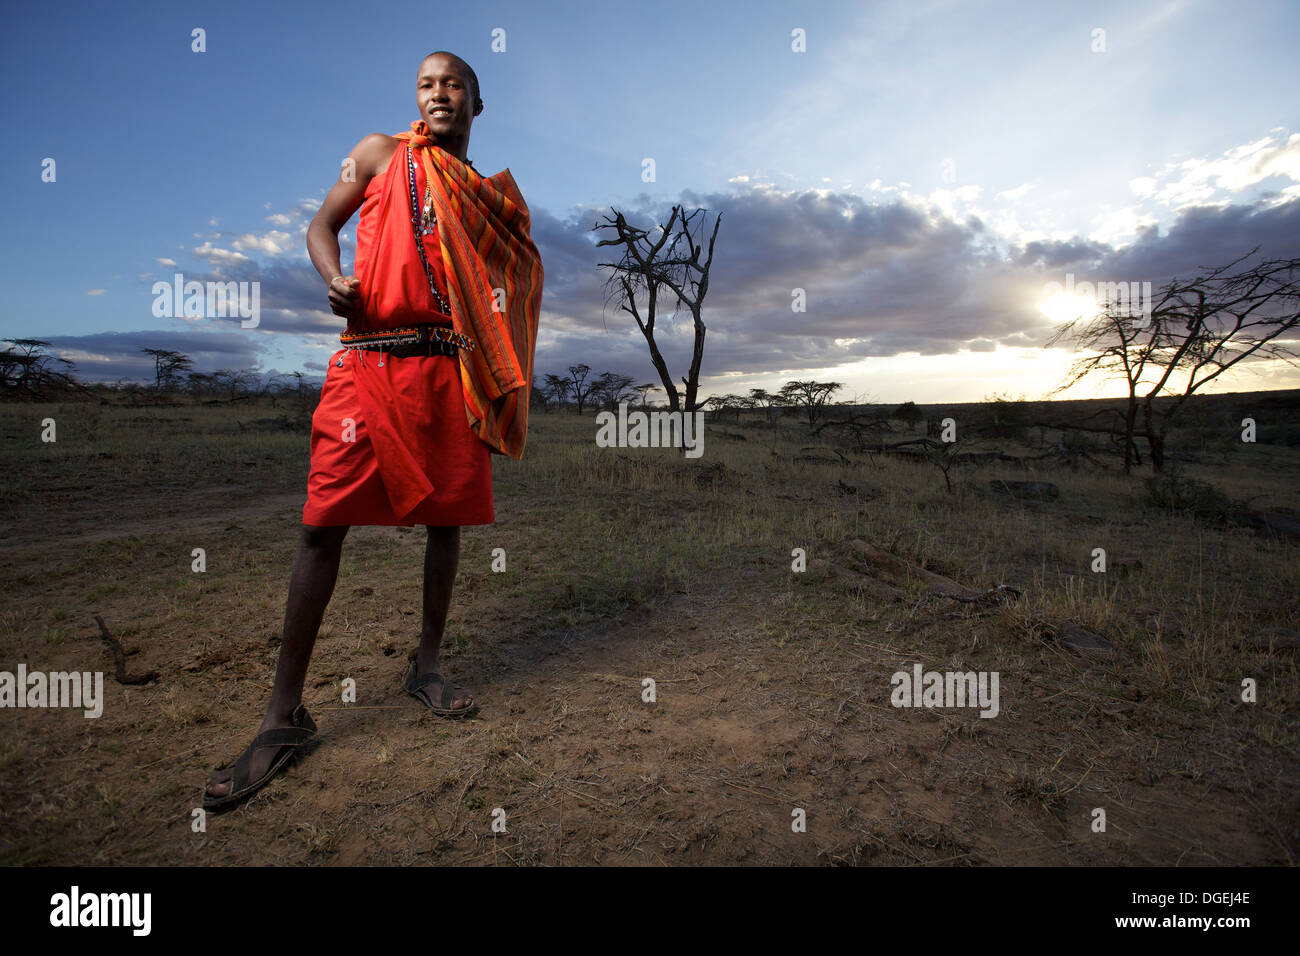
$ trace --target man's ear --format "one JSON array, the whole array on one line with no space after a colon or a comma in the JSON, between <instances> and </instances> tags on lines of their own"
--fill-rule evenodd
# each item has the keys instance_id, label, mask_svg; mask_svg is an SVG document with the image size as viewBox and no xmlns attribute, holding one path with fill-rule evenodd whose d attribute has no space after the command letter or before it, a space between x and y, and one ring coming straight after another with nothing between
<instances>
[{"instance_id":1,"label":"man's ear","mask_svg":"<svg viewBox=\"0 0 1300 956\"><path fill-rule=\"evenodd\" d=\"M480 99L476 101L475 110L474 108L473 116L477 117L483 112L484 106L484 102Z\"/></svg>"}]
</instances>

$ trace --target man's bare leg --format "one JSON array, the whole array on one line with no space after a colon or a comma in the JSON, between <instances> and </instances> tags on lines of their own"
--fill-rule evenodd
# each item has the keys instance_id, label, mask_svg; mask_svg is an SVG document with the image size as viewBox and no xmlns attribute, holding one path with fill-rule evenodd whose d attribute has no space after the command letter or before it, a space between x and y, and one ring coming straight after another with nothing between
<instances>
[{"instance_id":1,"label":"man's bare leg","mask_svg":"<svg viewBox=\"0 0 1300 956\"><path fill-rule=\"evenodd\" d=\"M440 671L440 650L459 558L460 527L427 526L428 534L424 569L422 629L416 660L417 675ZM456 709L472 706L473 697L463 690L458 692L451 706ZM441 685L436 682L428 686L428 691L433 700L438 700L442 692Z\"/></svg>"},{"instance_id":2,"label":"man's bare leg","mask_svg":"<svg viewBox=\"0 0 1300 956\"><path fill-rule=\"evenodd\" d=\"M304 525L301 545L292 571L283 627L281 644L272 694L265 717L257 733L276 728L292 727L292 714L301 702L305 679L318 631L336 582L343 541L349 526L320 527ZM215 772L209 779L207 792L215 798L229 793L233 767ZM264 748L253 755L250 767L250 779L256 780L265 772L275 754L274 748Z\"/></svg>"}]
</instances>

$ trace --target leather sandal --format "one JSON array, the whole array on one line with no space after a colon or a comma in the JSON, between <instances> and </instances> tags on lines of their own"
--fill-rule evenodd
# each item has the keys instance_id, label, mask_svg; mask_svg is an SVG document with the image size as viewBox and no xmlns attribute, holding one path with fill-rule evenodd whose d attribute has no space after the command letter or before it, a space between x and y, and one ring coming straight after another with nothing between
<instances>
[{"instance_id":1,"label":"leather sandal","mask_svg":"<svg viewBox=\"0 0 1300 956\"><path fill-rule=\"evenodd\" d=\"M470 705L458 708L452 706L456 696L455 692L466 688L451 685L439 672L433 672L417 677L416 672L417 662L412 660L403 688L407 694L419 700L432 712L441 716L451 718L460 718L470 716L478 711L478 703L471 699ZM442 692L439 700L436 704L426 688L434 682L442 682Z\"/></svg>"},{"instance_id":2,"label":"leather sandal","mask_svg":"<svg viewBox=\"0 0 1300 956\"><path fill-rule=\"evenodd\" d=\"M258 734L250 745L235 761L230 791L226 796L214 797L205 792L203 802L204 809L214 810L230 807L255 793L268 783L317 733L317 727L304 706L300 704L295 710L291 718L294 724L293 728L276 728ZM255 781L249 779L252 757L256 751L265 748L277 748L276 753L264 774Z\"/></svg>"}]
</instances>

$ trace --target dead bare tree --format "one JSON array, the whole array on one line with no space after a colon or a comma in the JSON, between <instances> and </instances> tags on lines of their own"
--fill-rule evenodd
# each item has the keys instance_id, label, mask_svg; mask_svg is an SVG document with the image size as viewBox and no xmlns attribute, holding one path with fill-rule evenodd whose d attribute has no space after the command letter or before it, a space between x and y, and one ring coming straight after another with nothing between
<instances>
[{"instance_id":1,"label":"dead bare tree","mask_svg":"<svg viewBox=\"0 0 1300 956\"><path fill-rule=\"evenodd\" d=\"M687 214L681 205L673 205L667 225L648 230L632 226L616 208L591 230L611 230L615 238L599 240L597 247L622 246L623 254L617 261L598 263L612 271L606 283L607 301L616 300L620 309L632 315L647 342L652 362L661 379L672 411L683 411L683 403L655 338L655 325L661 288L675 297L675 311L688 308L693 318L694 348L688 374L681 379L685 389L684 410L689 413L696 410L696 399L706 331L702 316L702 305L708 290L709 276L721 214L717 214L705 255L703 237L708 211L700 207ZM638 303L638 296L645 296L644 315ZM660 231L657 239L650 238L655 231Z\"/></svg>"},{"instance_id":2,"label":"dead bare tree","mask_svg":"<svg viewBox=\"0 0 1300 956\"><path fill-rule=\"evenodd\" d=\"M1074 361L1061 392L1094 373L1124 378L1129 390L1124 420L1125 470L1131 468L1133 439L1139 435L1147 440L1153 473L1162 471L1165 460L1165 443L1169 426L1191 394L1245 361L1276 360L1299 366L1293 333L1300 325L1300 259L1265 260L1234 273L1230 271L1259 252L1257 248L1235 260L1184 282L1175 278L1163 286L1147 318L1109 304L1096 315L1077 319L1063 325L1046 344L1050 346L1064 339L1092 353ZM1140 414L1144 431L1136 429Z\"/></svg>"},{"instance_id":3,"label":"dead bare tree","mask_svg":"<svg viewBox=\"0 0 1300 956\"><path fill-rule=\"evenodd\" d=\"M825 433L829 435L837 433L852 439L855 451L864 451L873 446L882 446L882 435L893 430L889 413L871 412L850 412L845 418L825 420L813 428L811 434L815 436Z\"/></svg>"}]
</instances>

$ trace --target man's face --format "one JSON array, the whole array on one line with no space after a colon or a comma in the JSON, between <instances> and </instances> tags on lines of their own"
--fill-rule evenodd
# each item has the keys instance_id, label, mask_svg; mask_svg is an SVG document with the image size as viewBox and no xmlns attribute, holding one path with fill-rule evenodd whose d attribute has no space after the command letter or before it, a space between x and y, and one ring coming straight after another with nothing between
<instances>
[{"instance_id":1,"label":"man's face","mask_svg":"<svg viewBox=\"0 0 1300 956\"><path fill-rule=\"evenodd\" d=\"M455 59L442 55L428 57L421 65L417 79L417 100L421 115L434 138L468 138L473 119L481 110L481 106L476 104L467 80L459 64Z\"/></svg>"}]
</instances>

